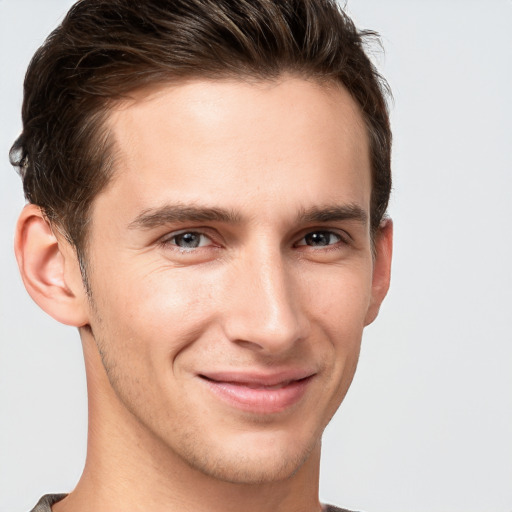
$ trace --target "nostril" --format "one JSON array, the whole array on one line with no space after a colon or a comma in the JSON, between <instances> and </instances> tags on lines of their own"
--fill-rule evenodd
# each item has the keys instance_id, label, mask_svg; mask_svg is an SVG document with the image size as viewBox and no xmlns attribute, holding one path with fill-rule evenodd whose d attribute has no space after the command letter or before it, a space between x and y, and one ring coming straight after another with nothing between
<instances>
[{"instance_id":1,"label":"nostril","mask_svg":"<svg viewBox=\"0 0 512 512\"><path fill-rule=\"evenodd\" d=\"M242 339L238 340L236 340L237 344L241 347L246 348L250 350L256 350L258 351L263 349L264 347L259 343L255 341L249 341Z\"/></svg>"}]
</instances>

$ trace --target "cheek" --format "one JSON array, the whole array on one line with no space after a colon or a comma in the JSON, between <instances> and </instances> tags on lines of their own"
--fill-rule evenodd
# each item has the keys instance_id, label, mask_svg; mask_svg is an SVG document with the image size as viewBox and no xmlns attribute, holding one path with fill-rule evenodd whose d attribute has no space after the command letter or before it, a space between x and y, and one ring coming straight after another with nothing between
<instances>
[{"instance_id":1,"label":"cheek","mask_svg":"<svg viewBox=\"0 0 512 512\"><path fill-rule=\"evenodd\" d=\"M321 280L317 274L314 280L317 284L317 289L307 295L311 322L315 327L317 337L325 341L324 361L330 375L330 380L332 387L330 394L331 398L330 414L333 414L348 390L356 369L366 315L369 306L371 294L371 260L368 264L363 262L358 267L342 268ZM323 288L318 288L321 283Z\"/></svg>"},{"instance_id":2,"label":"cheek","mask_svg":"<svg viewBox=\"0 0 512 512\"><path fill-rule=\"evenodd\" d=\"M364 326L364 322L371 298L371 281L372 267L371 262L361 262L357 265L350 266L326 269L323 273L317 270L304 275L302 284L303 296L302 300L307 306L314 321L325 328L333 338L340 337L342 333L346 334L350 332L361 333Z\"/></svg>"},{"instance_id":3,"label":"cheek","mask_svg":"<svg viewBox=\"0 0 512 512\"><path fill-rule=\"evenodd\" d=\"M137 352L140 358L145 352L145 358L156 361L166 360L191 343L209 320L215 307L211 286L199 280L182 269L166 269L148 274L137 272L132 269L130 273L118 271L117 276L125 276L102 281L105 285L93 287L93 294L98 297L98 311L104 335L108 337L108 343L113 346L121 344L123 351Z\"/></svg>"}]
</instances>

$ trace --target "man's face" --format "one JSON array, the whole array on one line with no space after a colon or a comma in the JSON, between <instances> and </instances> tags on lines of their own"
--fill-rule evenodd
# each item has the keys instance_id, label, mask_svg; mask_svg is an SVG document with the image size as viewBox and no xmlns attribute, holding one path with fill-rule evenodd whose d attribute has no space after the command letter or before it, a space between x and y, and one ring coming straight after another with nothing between
<instances>
[{"instance_id":1,"label":"man's face","mask_svg":"<svg viewBox=\"0 0 512 512\"><path fill-rule=\"evenodd\" d=\"M369 153L363 120L353 100L345 90L290 77L277 82L200 81L160 88L119 106L108 120L116 141L115 178L94 202L88 249L89 278L92 294L90 324L120 410L128 411L141 435L202 472L228 481L253 482L273 480L289 476L318 449L321 433L344 397L355 371L363 327L374 318L377 308L372 280L374 264L368 223L371 186Z\"/></svg>"}]
</instances>

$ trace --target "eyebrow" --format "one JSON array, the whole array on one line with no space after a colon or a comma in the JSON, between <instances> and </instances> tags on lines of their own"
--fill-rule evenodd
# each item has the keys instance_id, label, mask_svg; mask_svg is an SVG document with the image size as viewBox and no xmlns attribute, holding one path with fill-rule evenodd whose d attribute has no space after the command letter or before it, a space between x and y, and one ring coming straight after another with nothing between
<instances>
[{"instance_id":1,"label":"eyebrow","mask_svg":"<svg viewBox=\"0 0 512 512\"><path fill-rule=\"evenodd\" d=\"M304 223L341 221L350 220L356 221L364 225L366 225L368 221L368 214L362 207L354 203L344 205L334 205L322 207L320 206L300 210L297 219L300 222Z\"/></svg>"},{"instance_id":2,"label":"eyebrow","mask_svg":"<svg viewBox=\"0 0 512 512\"><path fill-rule=\"evenodd\" d=\"M219 222L229 224L234 224L242 222L242 217L234 211L222 208L174 204L143 210L129 225L129 229L151 229L162 225L180 222ZM300 209L296 218L297 223L311 223L318 222L322 223L336 221L354 220L364 225L368 222L368 215L362 207L356 204L317 206L305 209Z\"/></svg>"},{"instance_id":3,"label":"eyebrow","mask_svg":"<svg viewBox=\"0 0 512 512\"><path fill-rule=\"evenodd\" d=\"M148 209L141 212L129 225L129 229L151 229L158 226L178 222L213 222L211 221L233 224L241 221L240 216L234 212L223 208L207 207L201 207L190 205L177 205L166 205L161 207Z\"/></svg>"}]
</instances>

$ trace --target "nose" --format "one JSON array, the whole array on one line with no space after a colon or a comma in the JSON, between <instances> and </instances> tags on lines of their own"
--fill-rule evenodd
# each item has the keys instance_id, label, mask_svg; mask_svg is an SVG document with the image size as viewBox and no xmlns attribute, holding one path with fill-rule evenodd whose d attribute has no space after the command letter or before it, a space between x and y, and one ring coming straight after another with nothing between
<instances>
[{"instance_id":1,"label":"nose","mask_svg":"<svg viewBox=\"0 0 512 512\"><path fill-rule=\"evenodd\" d=\"M283 354L290 350L299 342L308 336L309 326L300 289L300 278L293 269L293 264L287 264L278 248L273 249L263 248L249 256L240 258L236 263L234 272L230 272L229 285L226 289L229 299L224 321L225 332L230 340L264 354L273 355Z\"/></svg>"}]
</instances>

